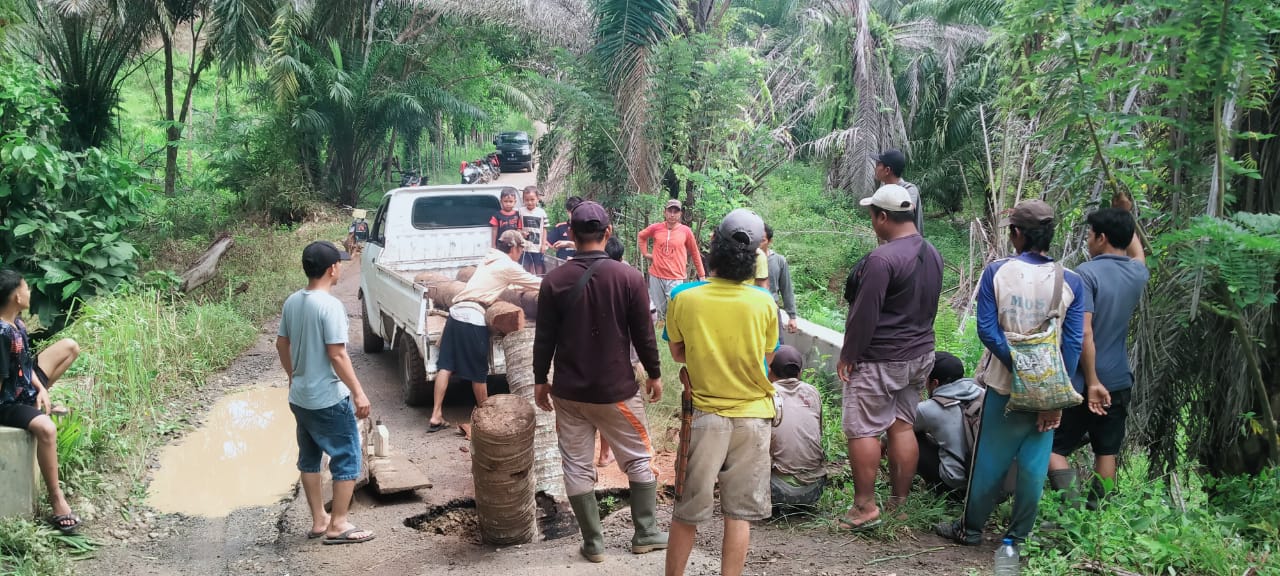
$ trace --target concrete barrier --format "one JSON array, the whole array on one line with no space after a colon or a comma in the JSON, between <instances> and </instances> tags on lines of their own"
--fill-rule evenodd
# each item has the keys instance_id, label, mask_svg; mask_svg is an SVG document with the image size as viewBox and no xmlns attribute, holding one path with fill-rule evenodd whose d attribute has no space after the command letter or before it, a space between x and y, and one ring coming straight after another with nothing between
<instances>
[{"instance_id":1,"label":"concrete barrier","mask_svg":"<svg viewBox=\"0 0 1280 576\"><path fill-rule=\"evenodd\" d=\"M837 365L844 338L843 333L821 326L801 318L797 318L798 333L783 333L783 343L793 346L803 355L806 367L816 367L820 365L834 373Z\"/></svg>"},{"instance_id":2,"label":"concrete barrier","mask_svg":"<svg viewBox=\"0 0 1280 576\"><path fill-rule=\"evenodd\" d=\"M36 446L33 436L25 430L0 426L0 486L4 487L3 496L0 496L0 518L15 517L31 517L35 514L37 501L39 494L39 477L35 462Z\"/></svg>"}]
</instances>

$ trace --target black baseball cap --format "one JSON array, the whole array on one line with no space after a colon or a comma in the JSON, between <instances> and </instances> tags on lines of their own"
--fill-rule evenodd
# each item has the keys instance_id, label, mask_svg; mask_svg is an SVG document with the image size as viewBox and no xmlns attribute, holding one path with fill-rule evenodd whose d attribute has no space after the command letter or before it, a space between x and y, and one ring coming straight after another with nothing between
<instances>
[{"instance_id":1,"label":"black baseball cap","mask_svg":"<svg viewBox=\"0 0 1280 576\"><path fill-rule=\"evenodd\" d=\"M333 243L326 241L316 241L304 248L302 256L302 263L304 271L309 278L318 278L333 265L340 261L347 261L351 259L350 254L337 248Z\"/></svg>"},{"instance_id":2,"label":"black baseball cap","mask_svg":"<svg viewBox=\"0 0 1280 576\"><path fill-rule=\"evenodd\" d=\"M602 205L593 201L584 201L571 210L570 226L575 232L586 233L602 231L610 225L610 220L608 212Z\"/></svg>"},{"instance_id":3,"label":"black baseball cap","mask_svg":"<svg viewBox=\"0 0 1280 576\"><path fill-rule=\"evenodd\" d=\"M935 355L934 365L929 376L929 381L937 380L942 384L947 384L956 381L965 376L965 370L963 362L955 356L947 352L937 351Z\"/></svg>"},{"instance_id":4,"label":"black baseball cap","mask_svg":"<svg viewBox=\"0 0 1280 576\"><path fill-rule=\"evenodd\" d=\"M757 250L765 236L764 222L754 211L744 208L738 208L728 213L716 228L716 233L722 238L731 240L750 250Z\"/></svg>"},{"instance_id":5,"label":"black baseball cap","mask_svg":"<svg viewBox=\"0 0 1280 576\"><path fill-rule=\"evenodd\" d=\"M792 377L799 374L803 368L803 356L797 349L789 345L782 345L775 350L773 359L770 364L770 370L776 375L786 377Z\"/></svg>"},{"instance_id":6,"label":"black baseball cap","mask_svg":"<svg viewBox=\"0 0 1280 576\"><path fill-rule=\"evenodd\" d=\"M905 154L899 150L894 149L881 152L880 154L871 156L873 160L890 168L896 176L901 176L905 169L907 161Z\"/></svg>"}]
</instances>

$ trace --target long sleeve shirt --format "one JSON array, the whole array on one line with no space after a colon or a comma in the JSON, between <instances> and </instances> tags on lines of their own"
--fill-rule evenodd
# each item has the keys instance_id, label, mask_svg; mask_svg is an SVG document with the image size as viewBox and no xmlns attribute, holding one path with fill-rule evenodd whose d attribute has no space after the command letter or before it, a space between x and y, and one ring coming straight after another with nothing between
<instances>
[{"instance_id":1,"label":"long sleeve shirt","mask_svg":"<svg viewBox=\"0 0 1280 576\"><path fill-rule=\"evenodd\" d=\"M942 260L940 254L917 233L887 242L868 254L850 281L853 285L847 292L853 295L847 320L841 358L845 363L907 361L932 352L935 344L933 326L940 297L942 277Z\"/></svg>"},{"instance_id":2,"label":"long sleeve shirt","mask_svg":"<svg viewBox=\"0 0 1280 576\"><path fill-rule=\"evenodd\" d=\"M455 302L475 302L485 306L491 305L508 289L513 286L525 289L538 289L543 279L528 272L518 263L513 260L506 254L495 249L490 249L472 277L467 283L465 288L455 296Z\"/></svg>"},{"instance_id":3,"label":"long sleeve shirt","mask_svg":"<svg viewBox=\"0 0 1280 576\"><path fill-rule=\"evenodd\" d=\"M688 260L692 258L699 279L706 276L701 256L694 233L689 227L683 224L678 224L673 228L668 228L664 221L649 226L638 234L639 249L642 255L651 253L648 248L649 239L653 240L652 260L648 274L657 278L671 280L686 280L688 276L687 270Z\"/></svg>"},{"instance_id":4,"label":"long sleeve shirt","mask_svg":"<svg viewBox=\"0 0 1280 576\"><path fill-rule=\"evenodd\" d=\"M650 378L661 378L661 364L649 311L647 285L642 275L628 265L612 260L602 251L580 252L575 257L546 275L539 294L537 324L535 333L533 367L535 384L546 384L554 360L555 380L552 384L552 394L558 398L574 401L601 404L618 402L634 396L638 390L630 358L630 348L634 344L638 358ZM575 302L568 301L576 284L589 267L598 262L597 267Z\"/></svg>"},{"instance_id":5,"label":"long sleeve shirt","mask_svg":"<svg viewBox=\"0 0 1280 576\"><path fill-rule=\"evenodd\" d=\"M983 271L977 297L977 334L992 357L999 361L998 365L986 362L982 383L1006 395L1010 392L1013 362L1005 333L1032 334L1043 330L1054 287L1054 261L1049 257L1032 253L1024 253L1012 258L1002 259L988 265ZM1065 366L1069 376L1076 371L1084 340L1084 285L1080 275L1065 269L1060 307L1061 329L1061 349Z\"/></svg>"}]
</instances>

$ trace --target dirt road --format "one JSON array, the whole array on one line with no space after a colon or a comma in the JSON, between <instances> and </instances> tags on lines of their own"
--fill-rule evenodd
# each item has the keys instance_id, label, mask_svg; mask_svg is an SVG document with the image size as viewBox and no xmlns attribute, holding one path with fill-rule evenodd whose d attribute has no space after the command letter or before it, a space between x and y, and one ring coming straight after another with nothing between
<instances>
[{"instance_id":1,"label":"dirt road","mask_svg":"<svg viewBox=\"0 0 1280 576\"><path fill-rule=\"evenodd\" d=\"M231 575L366 574L402 576L436 574L507 574L562 576L569 574L650 575L662 573L663 553L634 556L629 553L630 517L625 507L606 519L608 562L595 566L577 558L577 535L503 549L478 545L472 513L466 509L449 510L445 505L474 495L467 441L449 432L425 433L429 409L407 407L401 402L399 377L393 351L369 356L360 351L360 312L357 298L359 263L348 263L335 293L347 306L351 322L350 349L356 371L372 402L374 414L392 429L392 446L428 474L434 485L402 499L378 499L362 489L353 508L353 521L377 534L375 541L359 545L325 546L304 536L310 522L301 489L273 505L235 510L223 517L209 518L163 515L130 519L104 518L94 525L92 536L106 544L94 559L76 565L77 573L115 575ZM989 551L952 548L932 536L919 535L917 541L883 544L841 534L764 526L754 531L748 574L876 574L926 575L966 574L990 561ZM276 360L273 342L275 323L264 327L256 345L212 383L222 395L255 386L286 387L286 379ZM702 529L688 574L718 574L719 525L711 522ZM470 409L469 394L451 394L446 416L455 422L465 421ZM917 551L928 546L940 549L914 558L867 562ZM501 182L521 186L532 181L532 174L508 174ZM417 528L407 526L433 509L440 516ZM670 504L662 505L664 526L669 520ZM255 469L242 469L233 473L253 477Z\"/></svg>"}]
</instances>

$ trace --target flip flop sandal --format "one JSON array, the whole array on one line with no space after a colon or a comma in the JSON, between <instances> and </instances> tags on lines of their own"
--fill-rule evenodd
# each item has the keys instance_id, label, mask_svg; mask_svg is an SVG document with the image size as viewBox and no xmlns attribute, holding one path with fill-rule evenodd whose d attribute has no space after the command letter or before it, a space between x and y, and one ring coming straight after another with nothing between
<instances>
[{"instance_id":1,"label":"flip flop sandal","mask_svg":"<svg viewBox=\"0 0 1280 576\"><path fill-rule=\"evenodd\" d=\"M323 541L323 545L338 545L362 543L374 539L375 535L371 533L364 537L360 538L350 538L349 535L364 531L356 526L346 531L335 537L326 537Z\"/></svg>"},{"instance_id":2,"label":"flip flop sandal","mask_svg":"<svg viewBox=\"0 0 1280 576\"><path fill-rule=\"evenodd\" d=\"M440 431L451 428L452 426L450 423L442 421L441 423L429 423L427 430L428 433L432 433Z\"/></svg>"},{"instance_id":3,"label":"flip flop sandal","mask_svg":"<svg viewBox=\"0 0 1280 576\"><path fill-rule=\"evenodd\" d=\"M839 529L854 534L862 533L876 529L883 523L880 517L861 523L856 524L849 521L847 518L843 517L837 521Z\"/></svg>"},{"instance_id":4,"label":"flip flop sandal","mask_svg":"<svg viewBox=\"0 0 1280 576\"><path fill-rule=\"evenodd\" d=\"M70 536L75 534L82 523L81 517L73 513L68 514L52 516L46 519L47 523L64 535ZM73 522L69 525L63 523L67 521Z\"/></svg>"},{"instance_id":5,"label":"flip flop sandal","mask_svg":"<svg viewBox=\"0 0 1280 576\"><path fill-rule=\"evenodd\" d=\"M316 539L324 536L325 532L324 530L314 532L307 532L306 537L310 540Z\"/></svg>"}]
</instances>

